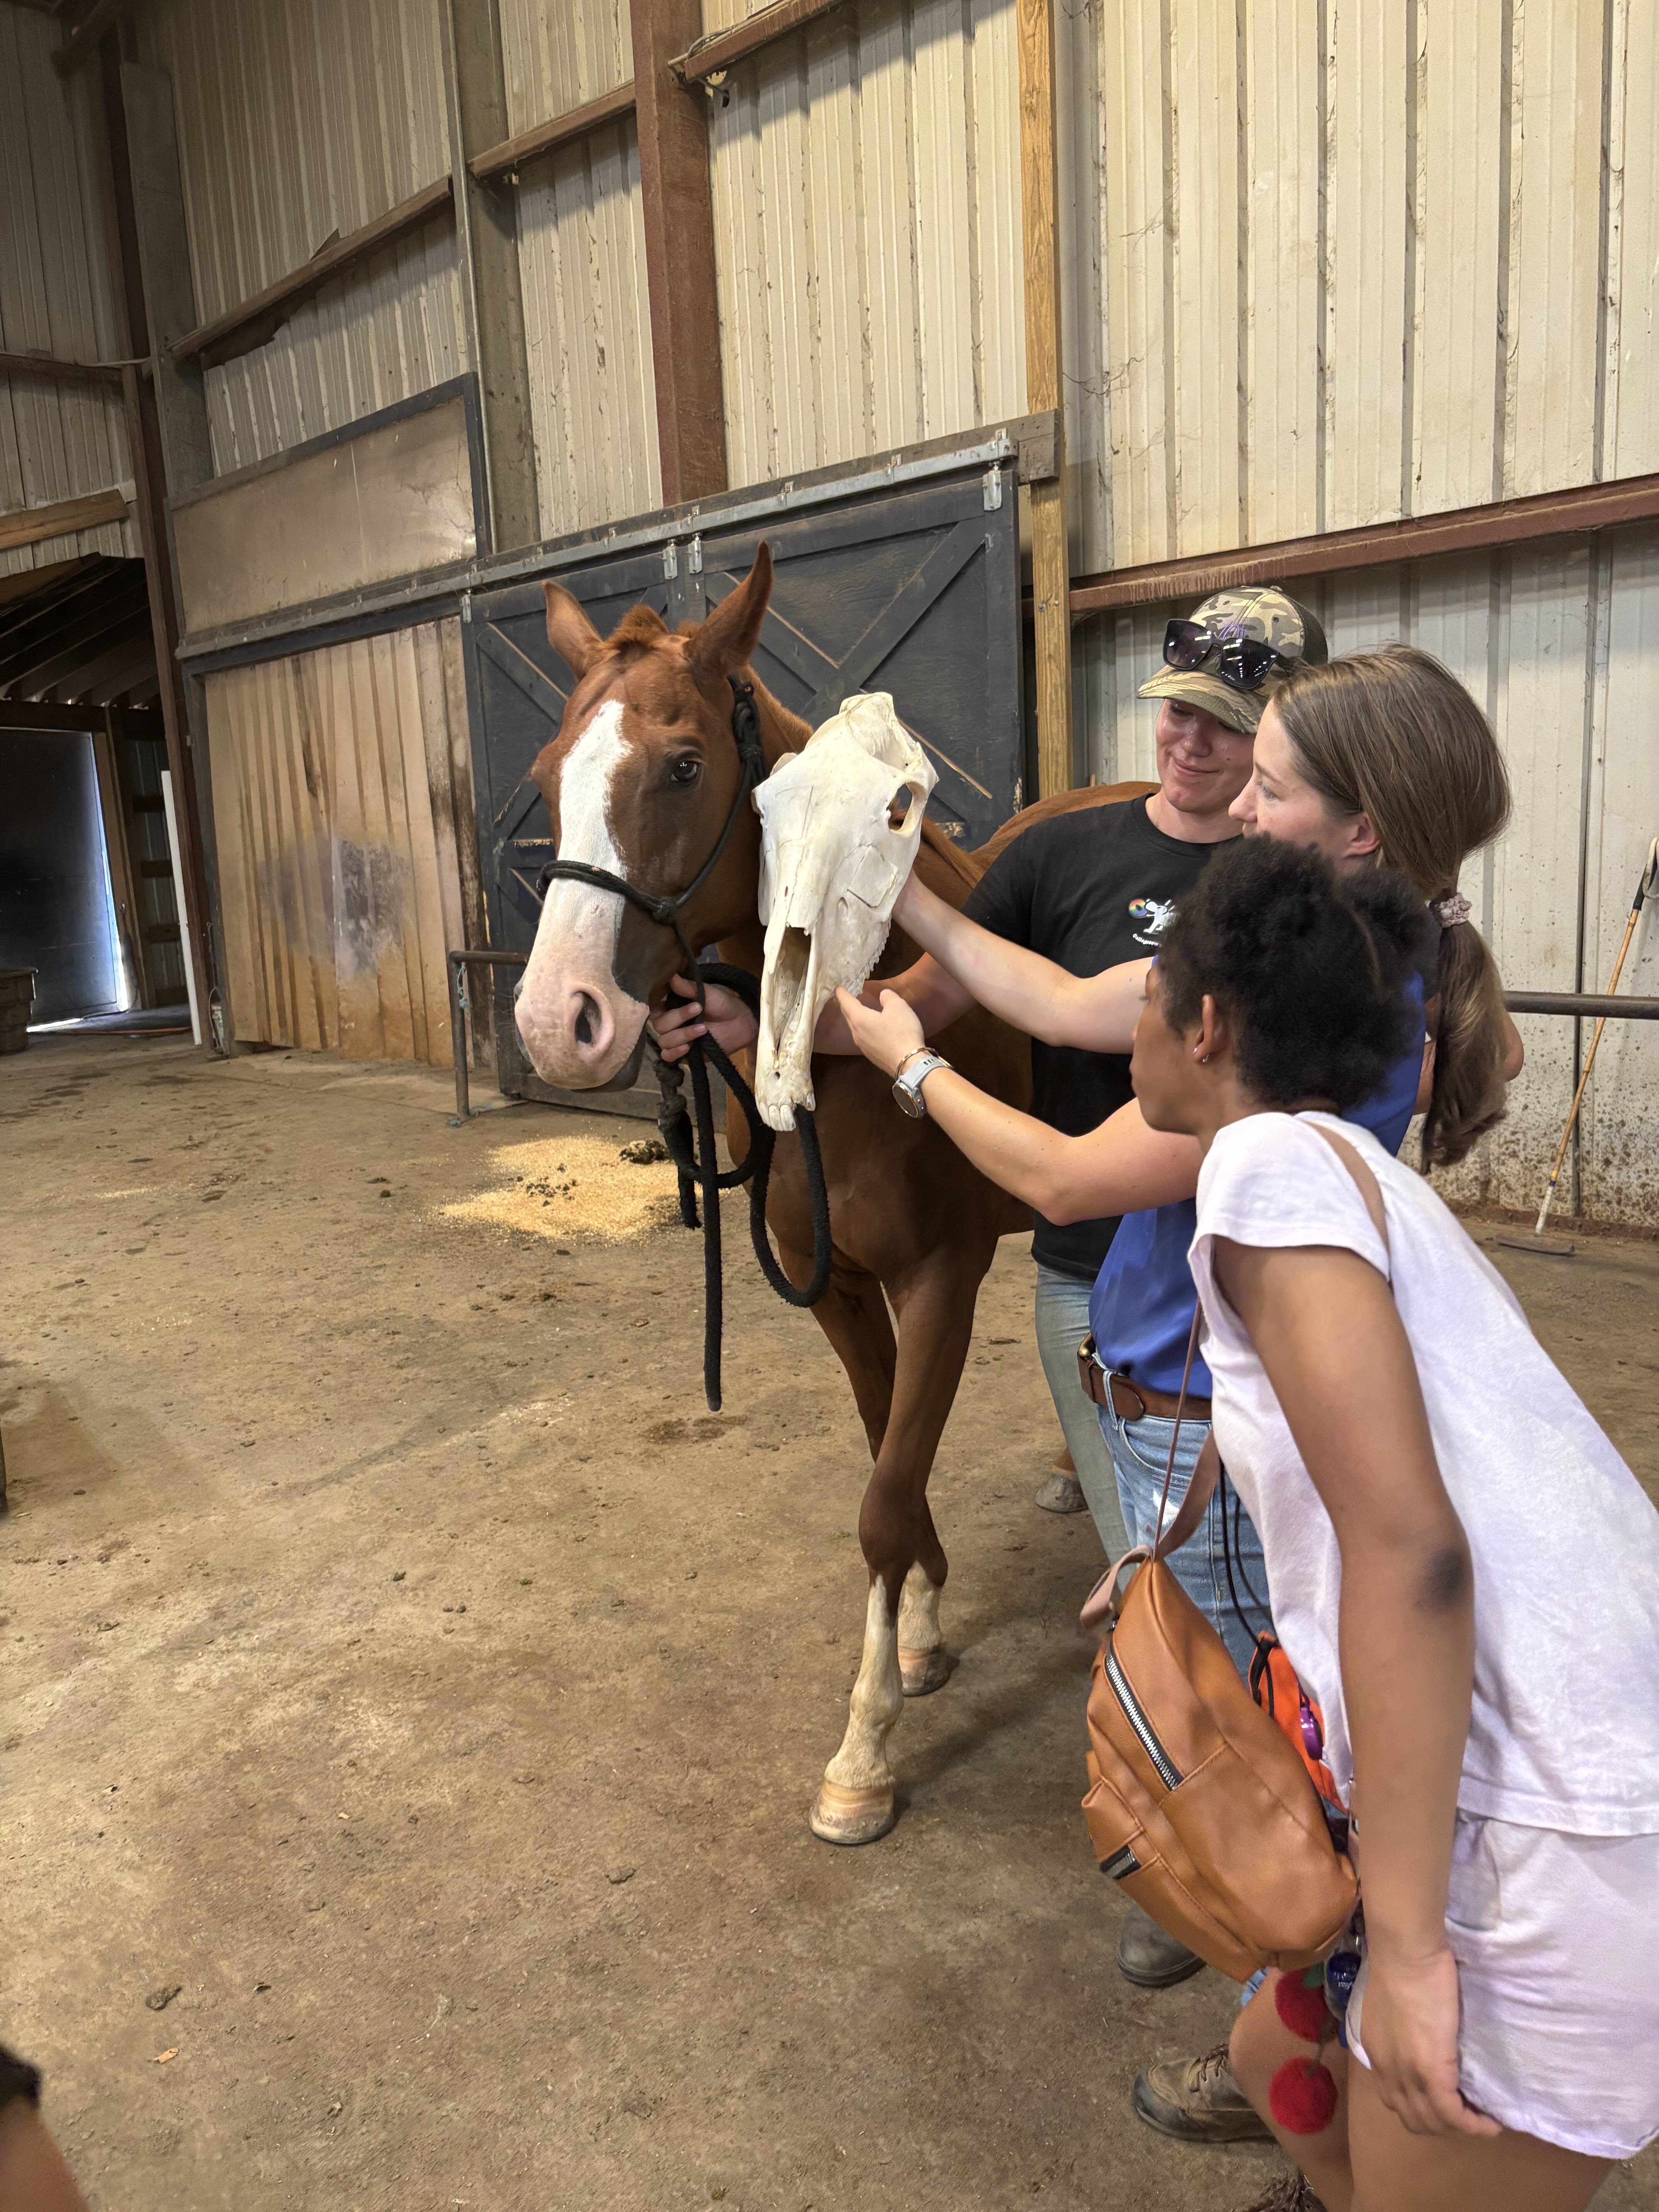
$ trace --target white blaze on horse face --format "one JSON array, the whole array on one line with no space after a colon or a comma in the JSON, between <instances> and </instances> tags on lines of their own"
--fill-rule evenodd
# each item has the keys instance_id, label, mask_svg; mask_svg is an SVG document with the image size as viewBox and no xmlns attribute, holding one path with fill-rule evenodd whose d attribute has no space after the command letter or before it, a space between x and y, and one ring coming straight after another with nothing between
<instances>
[{"instance_id":1,"label":"white blaze on horse face","mask_svg":"<svg viewBox=\"0 0 1659 2212\"><path fill-rule=\"evenodd\" d=\"M548 886L533 945L516 998L515 1019L526 1053L543 1081L580 1090L602 1085L624 1067L640 1037L648 1007L618 988L613 973L624 903L619 895L581 882L556 878ZM559 856L625 877L626 865L614 839L612 806L617 780L628 750L622 730L623 703L608 699L597 709L563 760L558 780Z\"/></svg>"},{"instance_id":2,"label":"white blaze on horse face","mask_svg":"<svg viewBox=\"0 0 1659 2212\"><path fill-rule=\"evenodd\" d=\"M775 1129L793 1128L796 1107L816 1104L810 1072L812 1039L819 1013L840 985L857 992L866 982L885 943L894 903L915 860L926 802L938 779L921 747L900 724L889 694L855 695L816 732L801 753L784 757L755 794L763 824L759 914L767 925L755 1089L761 1116Z\"/></svg>"}]
</instances>

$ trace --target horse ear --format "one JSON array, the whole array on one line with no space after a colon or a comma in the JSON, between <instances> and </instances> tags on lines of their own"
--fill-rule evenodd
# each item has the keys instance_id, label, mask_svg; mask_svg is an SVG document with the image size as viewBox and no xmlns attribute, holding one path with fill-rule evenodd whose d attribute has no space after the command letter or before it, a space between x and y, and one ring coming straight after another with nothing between
<instances>
[{"instance_id":1,"label":"horse ear","mask_svg":"<svg viewBox=\"0 0 1659 2212\"><path fill-rule=\"evenodd\" d=\"M748 577L717 606L688 640L688 665L700 688L709 689L748 661L757 645L772 586L773 566L768 545L762 540Z\"/></svg>"},{"instance_id":2,"label":"horse ear","mask_svg":"<svg viewBox=\"0 0 1659 2212\"><path fill-rule=\"evenodd\" d=\"M550 581L544 584L548 641L579 680L604 648L602 641L578 600L562 586Z\"/></svg>"}]
</instances>

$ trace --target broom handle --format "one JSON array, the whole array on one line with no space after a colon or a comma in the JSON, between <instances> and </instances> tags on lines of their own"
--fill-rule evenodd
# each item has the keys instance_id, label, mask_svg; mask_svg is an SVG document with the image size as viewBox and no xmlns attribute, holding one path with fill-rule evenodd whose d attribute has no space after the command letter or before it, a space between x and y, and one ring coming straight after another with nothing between
<instances>
[{"instance_id":1,"label":"broom handle","mask_svg":"<svg viewBox=\"0 0 1659 2212\"><path fill-rule=\"evenodd\" d=\"M1534 1229L1534 1236L1541 1237L1584 1093L1591 1075L1607 1015L1598 1018L1583 1072L1577 1085L1543 1196ZM1637 889L1606 995L1613 995L1646 897L1659 875L1659 838L1651 846Z\"/></svg>"}]
</instances>

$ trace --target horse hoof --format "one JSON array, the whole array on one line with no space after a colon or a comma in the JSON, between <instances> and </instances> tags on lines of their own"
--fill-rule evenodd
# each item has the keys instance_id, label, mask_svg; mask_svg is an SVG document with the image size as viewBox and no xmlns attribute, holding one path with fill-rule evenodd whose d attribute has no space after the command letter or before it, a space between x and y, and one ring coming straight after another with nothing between
<instances>
[{"instance_id":1,"label":"horse hoof","mask_svg":"<svg viewBox=\"0 0 1659 2212\"><path fill-rule=\"evenodd\" d=\"M838 1845L854 1847L872 1843L889 1832L896 1819L892 1785L848 1789L824 1779L808 1818L812 1832L820 1839Z\"/></svg>"},{"instance_id":2,"label":"horse hoof","mask_svg":"<svg viewBox=\"0 0 1659 2212\"><path fill-rule=\"evenodd\" d=\"M1086 1499L1076 1475L1058 1471L1036 1492L1034 1501L1040 1510L1060 1515L1069 1515L1085 1512L1088 1510Z\"/></svg>"},{"instance_id":3,"label":"horse hoof","mask_svg":"<svg viewBox=\"0 0 1659 2212\"><path fill-rule=\"evenodd\" d=\"M903 1695L908 1698L925 1696L940 1688L949 1680L953 1666L946 1648L942 1644L926 1650L907 1650L901 1647L898 1653Z\"/></svg>"}]
</instances>

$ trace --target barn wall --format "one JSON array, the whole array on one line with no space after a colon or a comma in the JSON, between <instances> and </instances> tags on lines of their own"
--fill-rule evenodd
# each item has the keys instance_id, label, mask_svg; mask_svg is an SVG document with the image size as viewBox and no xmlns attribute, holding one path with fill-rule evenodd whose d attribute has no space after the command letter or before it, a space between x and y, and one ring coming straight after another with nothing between
<instances>
[{"instance_id":1,"label":"barn wall","mask_svg":"<svg viewBox=\"0 0 1659 2212\"><path fill-rule=\"evenodd\" d=\"M1659 269L1659 16L1623 0L1086 0L1058 12L1065 146L1066 314L1076 570L1089 572L1437 511L1659 469L1654 336Z\"/></svg>"},{"instance_id":2,"label":"barn wall","mask_svg":"<svg viewBox=\"0 0 1659 2212\"><path fill-rule=\"evenodd\" d=\"M258 8L210 4L210 0L153 0L137 14L142 59L167 71L173 84L197 313L204 321L234 306L307 261L335 234L346 235L450 171L439 0L264 0ZM441 218L395 241L303 303L268 343L205 373L216 472L244 466L452 377L467 368L457 247L453 225Z\"/></svg>"},{"instance_id":3,"label":"barn wall","mask_svg":"<svg viewBox=\"0 0 1659 2212\"><path fill-rule=\"evenodd\" d=\"M520 270L543 534L551 537L654 508L661 502L637 138L629 118L530 164L521 173L516 196ZM577 9L561 0L501 0L510 135L581 105L632 77L632 58L625 0L586 0Z\"/></svg>"},{"instance_id":4,"label":"barn wall","mask_svg":"<svg viewBox=\"0 0 1659 2212\"><path fill-rule=\"evenodd\" d=\"M449 621L211 676L204 681L232 1027L237 1038L310 1049L335 1048L346 1057L451 1063L446 951L482 940L468 739L457 623Z\"/></svg>"},{"instance_id":5,"label":"barn wall","mask_svg":"<svg viewBox=\"0 0 1659 2212\"><path fill-rule=\"evenodd\" d=\"M1428 562L1297 586L1325 623L1333 653L1356 652L1401 638L1435 653L1462 679L1492 720L1510 769L1516 805L1510 830L1468 869L1463 888L1510 985L1550 991L1604 988L1659 811L1659 526L1608 532L1601 539ZM1609 1023L1587 1103L1580 1157L1586 1210L1601 1218L1659 1224L1659 1158L1651 1102L1659 1092L1659 1036L1646 1022ZM1506 1206L1536 1206L1577 1080L1572 1023L1551 1017L1519 1017L1528 1060L1503 1128L1451 1187ZM1163 626L1176 608L1160 605L1089 624L1097 699L1092 768L1102 781L1152 775L1156 702L1138 701L1134 687L1159 663ZM1659 931L1647 925L1632 949L1620 990L1659 996Z\"/></svg>"},{"instance_id":6,"label":"barn wall","mask_svg":"<svg viewBox=\"0 0 1659 2212\"><path fill-rule=\"evenodd\" d=\"M115 357L115 323L85 83L60 77L51 61L63 33L51 17L0 0L0 349L82 360ZM63 383L26 374L0 374L0 512L50 504L131 482L131 471L119 388L91 383ZM10 574L95 552L128 557L139 552L136 528L130 520L0 552L0 574Z\"/></svg>"},{"instance_id":7,"label":"barn wall","mask_svg":"<svg viewBox=\"0 0 1659 2212\"><path fill-rule=\"evenodd\" d=\"M763 481L1024 412L1024 356L1017 56L1012 0L867 0L811 25L737 68L711 107L710 143L730 477L734 484ZM753 11L729 0L705 0L704 28L714 30Z\"/></svg>"}]
</instances>

